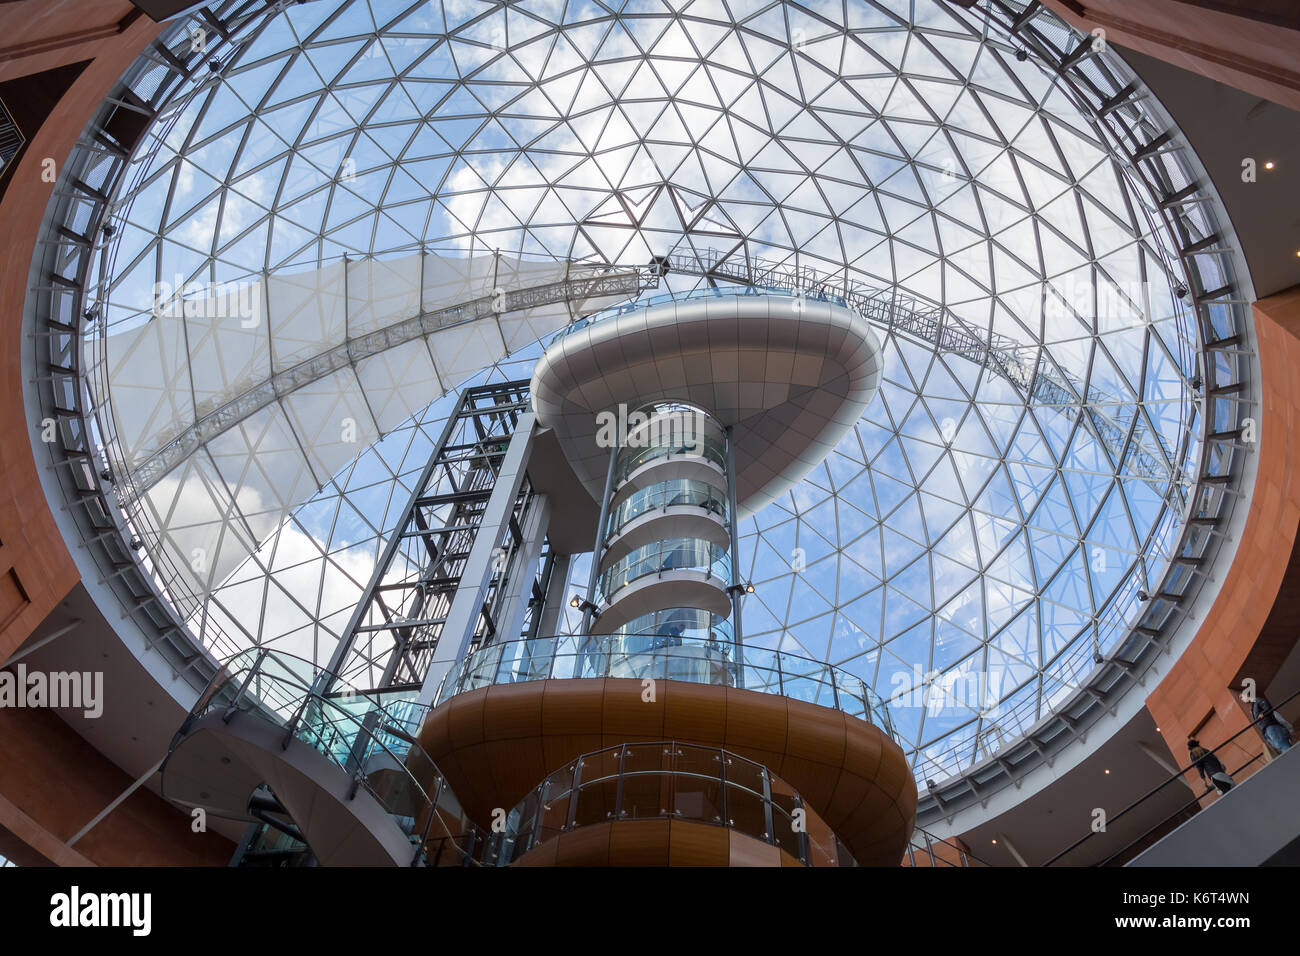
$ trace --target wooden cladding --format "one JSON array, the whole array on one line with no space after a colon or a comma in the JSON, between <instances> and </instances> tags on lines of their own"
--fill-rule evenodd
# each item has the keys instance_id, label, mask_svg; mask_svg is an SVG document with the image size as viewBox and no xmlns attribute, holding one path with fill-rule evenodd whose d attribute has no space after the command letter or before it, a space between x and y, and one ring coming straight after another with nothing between
<instances>
[{"instance_id":1,"label":"wooden cladding","mask_svg":"<svg viewBox=\"0 0 1300 956\"><path fill-rule=\"evenodd\" d=\"M0 575L0 632L6 630L31 603L29 598L14 569L12 568Z\"/></svg>"},{"instance_id":2,"label":"wooden cladding","mask_svg":"<svg viewBox=\"0 0 1300 956\"><path fill-rule=\"evenodd\" d=\"M662 680L654 684L654 700L645 700L640 680L598 678L537 681L493 686L458 695L431 712L419 734L420 744L445 774L469 815L485 826L495 808L511 808L546 776L582 754L628 742L671 740L723 748L760 763L794 787L864 865L898 865L914 824L917 799L916 785L901 749L876 727L832 709L778 696L724 687Z\"/></svg>"}]
</instances>

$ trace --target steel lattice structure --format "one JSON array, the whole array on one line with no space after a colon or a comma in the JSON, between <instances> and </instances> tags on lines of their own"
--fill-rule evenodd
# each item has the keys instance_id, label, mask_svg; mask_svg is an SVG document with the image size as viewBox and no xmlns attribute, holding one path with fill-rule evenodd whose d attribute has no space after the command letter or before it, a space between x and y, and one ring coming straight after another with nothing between
<instances>
[{"instance_id":1,"label":"steel lattice structure","mask_svg":"<svg viewBox=\"0 0 1300 956\"><path fill-rule=\"evenodd\" d=\"M854 433L800 488L740 529L756 593L745 607L746 637L845 666L887 698L920 772L941 777L998 753L1077 692L1102 657L1155 637L1198 574L1169 571L1187 556L1190 515L1218 518L1234 468L1240 333L1224 239L1168 127L1118 60L1082 47L1038 5L987 4L998 22L933 0L834 3L596 3L323 0L234 18L215 70L185 52L188 20L169 33L169 57L187 63L185 79L156 97L147 75L136 87L154 122L124 168L79 197L115 234L88 240L97 257L66 282L86 295L58 335L73 336L83 307L105 341L143 329L156 283L175 276L205 284L318 271L344 260L373 269L422 251L638 271L638 291L718 282L838 290L886 331L885 385ZM140 475L155 503L122 523L143 537L153 573L197 640L213 646L272 643L324 662L331 655L463 384L522 380L541 350L535 338L469 368L430 390L429 400L337 470L311 476L271 503L236 458L204 438L204 415L254 450L270 434L261 417L311 391L280 368L239 392L239 406L208 408L186 379L204 355L189 345L164 353L176 377L107 390L112 362L83 372L106 458L118 436L181 407L193 419ZM232 570L194 583L190 550L156 543L181 532L239 540L247 555ZM350 334L344 344L301 356L304 380L320 362L335 373L394 351ZM961 680L997 674L1000 681L963 692ZM670 267L662 277L645 271L657 256Z\"/></svg>"}]
</instances>

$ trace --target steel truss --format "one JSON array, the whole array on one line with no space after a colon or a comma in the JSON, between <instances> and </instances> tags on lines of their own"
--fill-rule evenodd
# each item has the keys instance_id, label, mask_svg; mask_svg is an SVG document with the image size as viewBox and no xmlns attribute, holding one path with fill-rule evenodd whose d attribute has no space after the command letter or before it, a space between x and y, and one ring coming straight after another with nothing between
<instances>
[{"instance_id":1,"label":"steel truss","mask_svg":"<svg viewBox=\"0 0 1300 956\"><path fill-rule=\"evenodd\" d=\"M429 668L509 444L522 414L529 410L529 381L523 380L464 389L424 469L338 645L328 670L356 686L380 689L419 689ZM477 621L474 643L489 642L498 634L498 605L513 573L524 573L516 559L522 539L521 520L534 495L526 478L514 504L506 540L494 556L492 577Z\"/></svg>"},{"instance_id":2,"label":"steel truss","mask_svg":"<svg viewBox=\"0 0 1300 956\"><path fill-rule=\"evenodd\" d=\"M25 143L25 139L21 131L13 120L4 103L0 99L0 177L7 171Z\"/></svg>"}]
</instances>

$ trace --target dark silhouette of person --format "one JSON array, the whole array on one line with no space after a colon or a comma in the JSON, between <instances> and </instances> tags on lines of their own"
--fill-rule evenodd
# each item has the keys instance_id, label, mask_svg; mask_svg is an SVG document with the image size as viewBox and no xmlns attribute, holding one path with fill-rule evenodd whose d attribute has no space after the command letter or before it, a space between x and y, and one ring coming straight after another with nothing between
<instances>
[{"instance_id":1,"label":"dark silhouette of person","mask_svg":"<svg viewBox=\"0 0 1300 956\"><path fill-rule=\"evenodd\" d=\"M669 622L661 627L655 645L657 647L681 646L682 643L681 636L685 628L682 624L674 622Z\"/></svg>"},{"instance_id":2,"label":"dark silhouette of person","mask_svg":"<svg viewBox=\"0 0 1300 956\"><path fill-rule=\"evenodd\" d=\"M1189 751L1200 776L1204 782L1211 784L1222 794L1226 793L1234 787L1235 783L1220 760L1216 755L1202 747L1196 738L1188 738Z\"/></svg>"},{"instance_id":3,"label":"dark silhouette of person","mask_svg":"<svg viewBox=\"0 0 1300 956\"><path fill-rule=\"evenodd\" d=\"M1291 745L1291 729L1280 717L1262 694L1256 696L1251 708L1252 721L1257 722L1260 731L1270 746L1279 754L1284 753Z\"/></svg>"}]
</instances>

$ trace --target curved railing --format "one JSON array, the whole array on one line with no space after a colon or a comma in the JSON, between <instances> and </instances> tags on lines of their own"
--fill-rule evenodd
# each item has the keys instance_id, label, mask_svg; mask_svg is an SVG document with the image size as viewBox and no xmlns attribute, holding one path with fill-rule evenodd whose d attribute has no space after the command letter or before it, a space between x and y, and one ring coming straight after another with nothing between
<instances>
[{"instance_id":1,"label":"curved railing","mask_svg":"<svg viewBox=\"0 0 1300 956\"><path fill-rule=\"evenodd\" d=\"M781 849L807 866L857 866L855 859L839 838L805 808L802 796L760 764L724 750L671 742L626 743L580 756L548 776L507 814L496 857L498 865L509 865L534 848L564 832L603 822L665 819L725 827Z\"/></svg>"},{"instance_id":2,"label":"curved railing","mask_svg":"<svg viewBox=\"0 0 1300 956\"><path fill-rule=\"evenodd\" d=\"M647 544L630 552L612 565L600 576L598 593L600 600L604 601L624 587L642 578L674 571L699 571L725 582L731 580L731 561L728 549L705 540L692 538L669 538Z\"/></svg>"},{"instance_id":3,"label":"curved railing","mask_svg":"<svg viewBox=\"0 0 1300 956\"><path fill-rule=\"evenodd\" d=\"M474 651L446 676L435 699L438 705L456 695L488 686L552 679L621 677L678 680L768 693L829 707L872 724L896 740L896 735L885 704L862 680L830 664L775 650L682 638L680 644L652 646L640 649L629 646L629 635L615 639L569 635L498 643ZM649 641L659 635L643 635Z\"/></svg>"},{"instance_id":4,"label":"curved railing","mask_svg":"<svg viewBox=\"0 0 1300 956\"><path fill-rule=\"evenodd\" d=\"M613 537L631 522L650 512L680 506L694 506L725 520L728 514L726 493L707 483L696 479L679 478L662 482L636 491L612 509L607 526L607 537Z\"/></svg>"},{"instance_id":5,"label":"curved railing","mask_svg":"<svg viewBox=\"0 0 1300 956\"><path fill-rule=\"evenodd\" d=\"M634 471L657 458L686 457L702 458L716 466L721 472L726 473L726 454L724 442L705 434L692 436L689 441L677 442L657 442L640 448L631 446L620 451L614 474L614 488L620 487Z\"/></svg>"},{"instance_id":6,"label":"curved railing","mask_svg":"<svg viewBox=\"0 0 1300 956\"><path fill-rule=\"evenodd\" d=\"M556 334L548 343L548 347L563 338L600 321L670 303L701 299L767 297L803 298L808 301L823 301L847 308L848 304L844 297L827 292L757 286L728 286L712 288L699 288L683 293L666 293L611 307L575 321Z\"/></svg>"},{"instance_id":7,"label":"curved railing","mask_svg":"<svg viewBox=\"0 0 1300 956\"><path fill-rule=\"evenodd\" d=\"M169 757L199 718L218 712L227 721L242 712L284 729L284 745L296 738L335 764L387 811L413 844L412 865L477 865L490 859L493 849L489 835L470 820L435 764L414 740L429 707L415 703L416 692L361 692L325 672L311 662L283 652L252 648L232 656L207 688L172 741Z\"/></svg>"},{"instance_id":8,"label":"curved railing","mask_svg":"<svg viewBox=\"0 0 1300 956\"><path fill-rule=\"evenodd\" d=\"M684 639L725 644L729 650L735 642L734 631L728 618L701 609L679 607L661 609L638 616L602 639L607 642L622 640L627 647L645 649L646 645L665 646L680 644Z\"/></svg>"}]
</instances>

